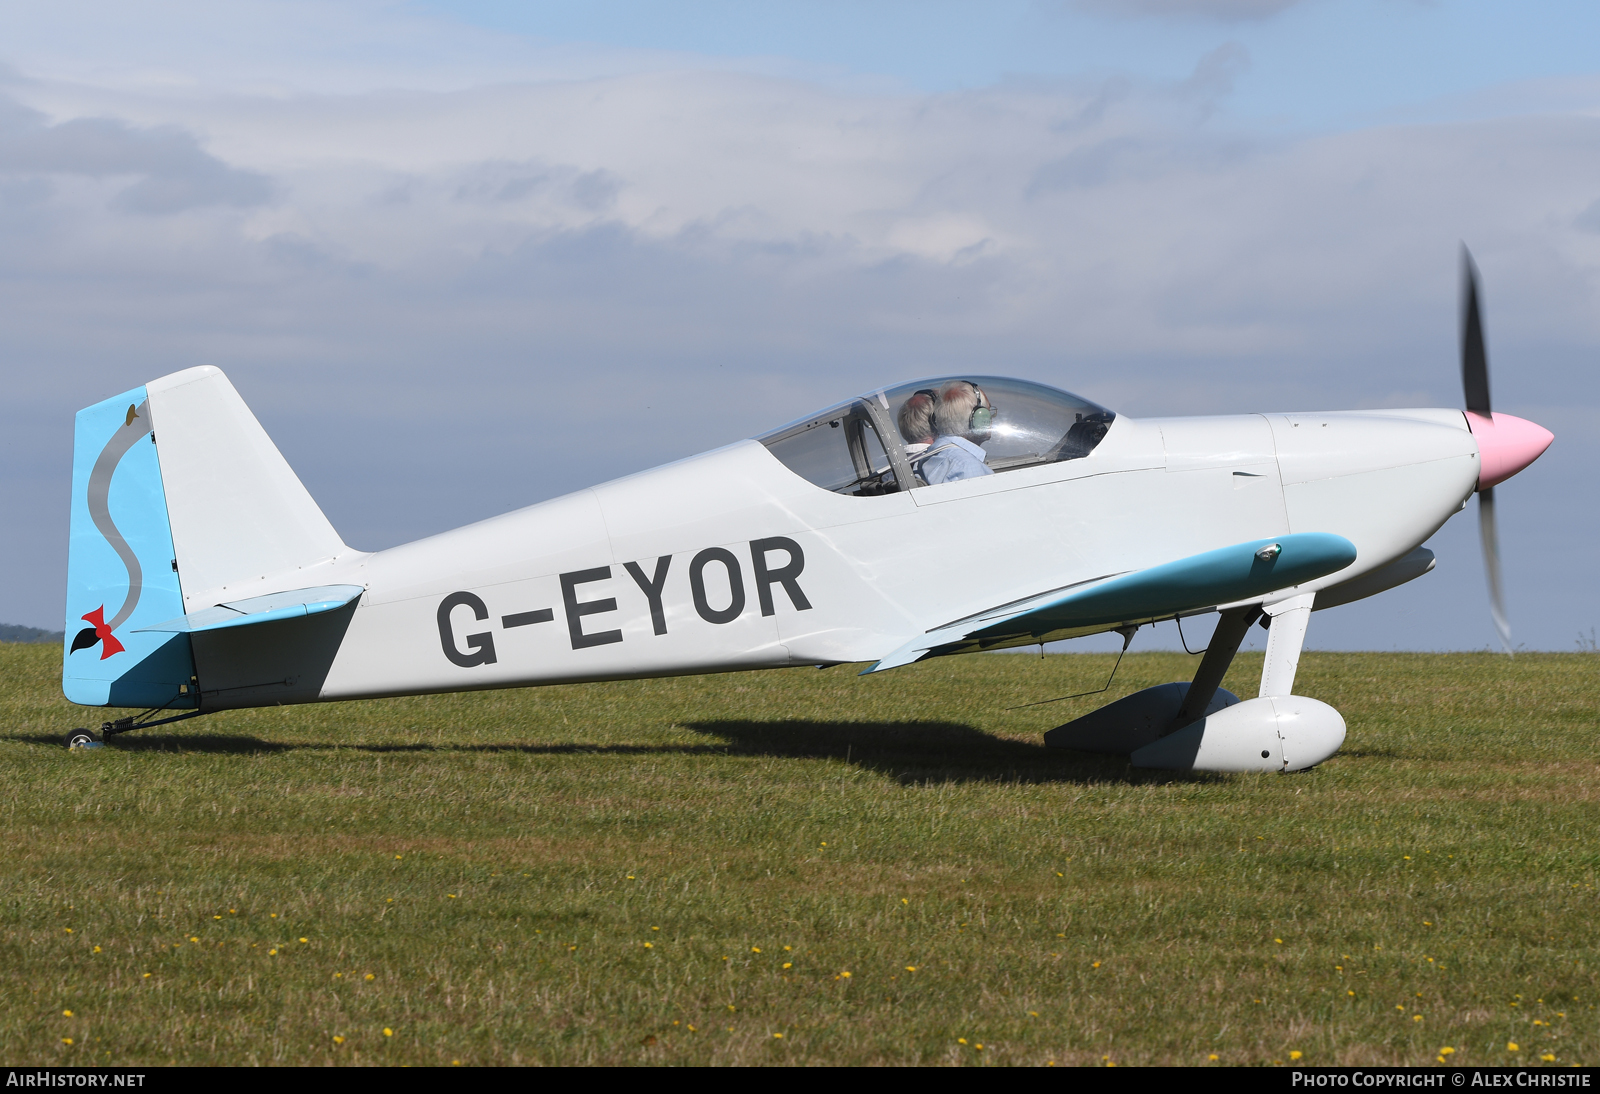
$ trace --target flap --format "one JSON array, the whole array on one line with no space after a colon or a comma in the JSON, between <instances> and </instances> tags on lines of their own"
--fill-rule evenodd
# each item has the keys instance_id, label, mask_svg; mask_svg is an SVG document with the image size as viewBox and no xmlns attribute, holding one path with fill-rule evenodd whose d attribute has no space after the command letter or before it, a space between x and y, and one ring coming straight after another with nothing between
<instances>
[{"instance_id":1,"label":"flap","mask_svg":"<svg viewBox=\"0 0 1600 1094\"><path fill-rule=\"evenodd\" d=\"M1238 544L1145 569L1092 579L988 610L929 630L865 670L863 674L894 668L931 656L976 651L1002 642L1082 628L1138 624L1264 596L1343 569L1356 560L1356 548L1347 538L1327 533L1300 533Z\"/></svg>"},{"instance_id":2,"label":"flap","mask_svg":"<svg viewBox=\"0 0 1600 1094\"><path fill-rule=\"evenodd\" d=\"M217 605L160 623L138 629L143 631L188 632L207 631L311 615L342 608L366 591L362 585L331 585L279 592Z\"/></svg>"}]
</instances>

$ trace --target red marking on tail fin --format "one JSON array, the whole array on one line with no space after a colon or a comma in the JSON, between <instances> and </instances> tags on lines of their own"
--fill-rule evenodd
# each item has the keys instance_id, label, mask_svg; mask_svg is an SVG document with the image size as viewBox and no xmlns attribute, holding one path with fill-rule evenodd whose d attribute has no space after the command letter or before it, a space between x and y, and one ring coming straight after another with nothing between
<instances>
[{"instance_id":1,"label":"red marking on tail fin","mask_svg":"<svg viewBox=\"0 0 1600 1094\"><path fill-rule=\"evenodd\" d=\"M104 619L104 605L80 617L85 621L92 625L102 645L102 653L100 659L103 660L117 653L124 651L124 647L107 626Z\"/></svg>"}]
</instances>

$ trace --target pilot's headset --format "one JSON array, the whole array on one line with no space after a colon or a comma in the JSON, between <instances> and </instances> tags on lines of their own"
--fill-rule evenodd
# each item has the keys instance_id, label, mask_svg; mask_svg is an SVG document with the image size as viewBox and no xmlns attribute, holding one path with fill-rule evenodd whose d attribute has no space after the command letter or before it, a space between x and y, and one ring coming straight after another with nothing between
<instances>
[{"instance_id":1,"label":"pilot's headset","mask_svg":"<svg viewBox=\"0 0 1600 1094\"><path fill-rule=\"evenodd\" d=\"M978 397L979 403L974 409L969 421L968 432L974 434L986 434L990 432L994 415L994 409L983 389L973 381L961 381L968 384Z\"/></svg>"}]
</instances>

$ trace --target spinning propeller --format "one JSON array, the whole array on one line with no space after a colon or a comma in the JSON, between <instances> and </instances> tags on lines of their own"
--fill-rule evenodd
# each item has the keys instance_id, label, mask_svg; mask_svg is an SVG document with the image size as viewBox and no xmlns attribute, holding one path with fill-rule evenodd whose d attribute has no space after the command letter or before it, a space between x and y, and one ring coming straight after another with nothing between
<instances>
[{"instance_id":1,"label":"spinning propeller","mask_svg":"<svg viewBox=\"0 0 1600 1094\"><path fill-rule=\"evenodd\" d=\"M1478 487L1480 536L1489 589L1491 612L1496 630L1506 652L1512 652L1509 623L1505 611L1493 488L1535 461L1553 440L1553 434L1532 422L1508 415L1492 413L1486 350L1482 327L1477 271L1469 251L1462 246L1462 378L1467 422L1479 445L1481 461Z\"/></svg>"}]
</instances>

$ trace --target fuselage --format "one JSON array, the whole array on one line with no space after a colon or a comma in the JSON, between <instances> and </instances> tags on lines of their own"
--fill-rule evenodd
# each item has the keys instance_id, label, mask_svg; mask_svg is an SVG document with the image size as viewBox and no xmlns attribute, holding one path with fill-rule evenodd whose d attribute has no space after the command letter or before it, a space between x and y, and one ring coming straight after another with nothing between
<instances>
[{"instance_id":1,"label":"fuselage","mask_svg":"<svg viewBox=\"0 0 1600 1094\"><path fill-rule=\"evenodd\" d=\"M390 550L345 553L296 575L303 585L352 584L366 589L344 620L323 679L283 682L274 699L255 686L230 685L230 637L195 644L195 657L208 708L223 707L875 660L925 630L969 614L1099 576L1139 569L1247 540L1299 532L1335 532L1357 546L1357 561L1300 589L1308 593L1357 578L1402 557L1432 535L1471 496L1479 477L1480 451L1461 411L1425 409L1133 420L1118 416L1088 456L879 496L846 496L814 485L785 466L759 441L745 441ZM281 574L209 593L220 600L266 591Z\"/></svg>"}]
</instances>

